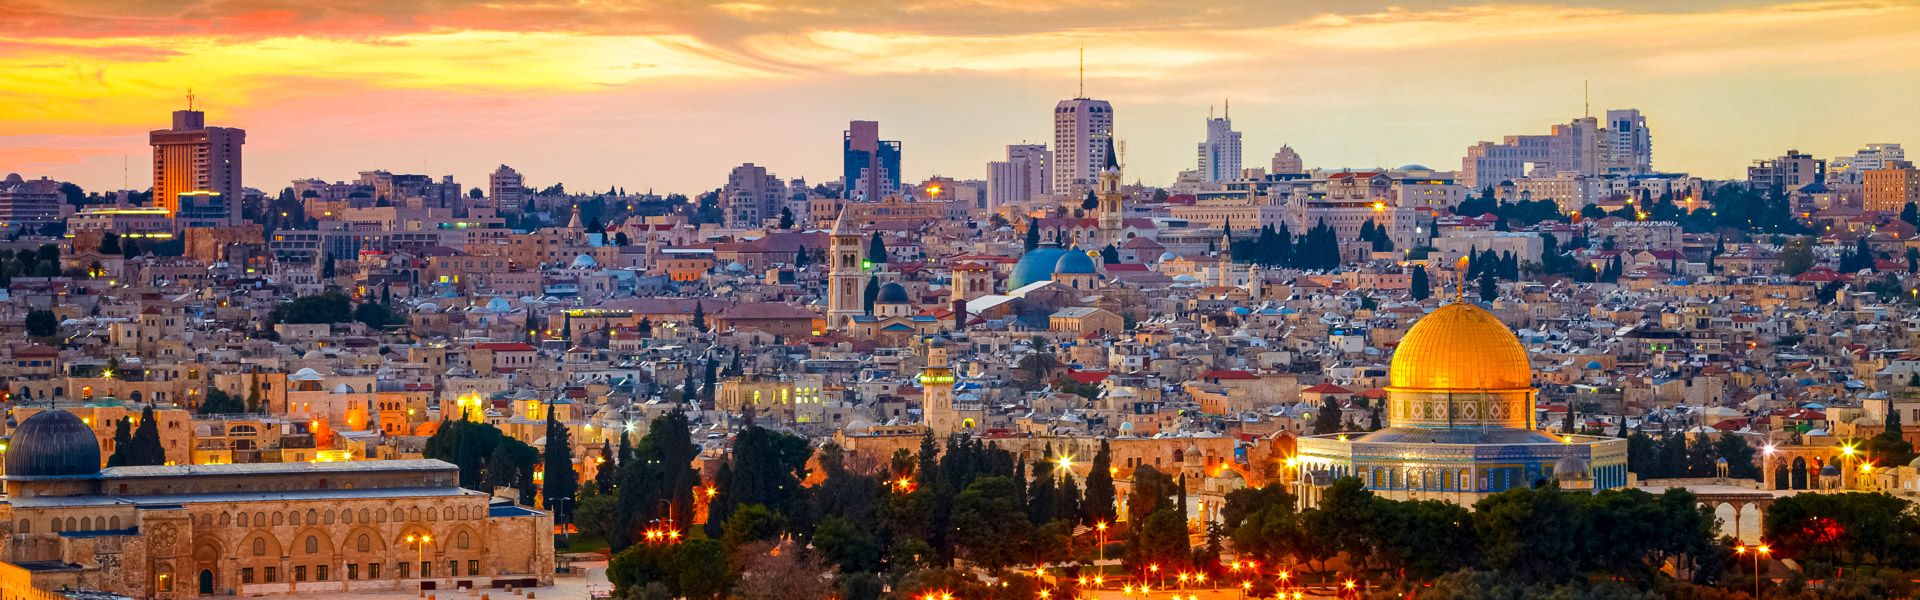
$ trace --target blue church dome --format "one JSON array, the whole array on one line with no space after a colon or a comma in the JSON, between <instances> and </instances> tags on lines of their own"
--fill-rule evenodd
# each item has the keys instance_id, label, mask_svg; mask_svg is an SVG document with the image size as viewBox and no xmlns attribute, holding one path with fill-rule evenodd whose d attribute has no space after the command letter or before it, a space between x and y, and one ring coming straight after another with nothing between
<instances>
[{"instance_id":1,"label":"blue church dome","mask_svg":"<svg viewBox=\"0 0 1920 600\"><path fill-rule=\"evenodd\" d=\"M1080 250L1076 247L1065 252L1056 263L1053 273L1058 274L1093 274L1097 272L1096 266L1091 257L1085 252Z\"/></svg>"},{"instance_id":2,"label":"blue church dome","mask_svg":"<svg viewBox=\"0 0 1920 600\"><path fill-rule=\"evenodd\" d=\"M1060 259L1067 251L1051 243L1045 243L1023 255L1016 263L1008 280L1008 289L1016 289L1036 282L1051 280L1052 274Z\"/></svg>"},{"instance_id":3,"label":"blue church dome","mask_svg":"<svg viewBox=\"0 0 1920 600\"><path fill-rule=\"evenodd\" d=\"M875 300L876 304L906 304L911 303L906 289L902 285L896 282L889 282L881 286L878 292Z\"/></svg>"}]
</instances>

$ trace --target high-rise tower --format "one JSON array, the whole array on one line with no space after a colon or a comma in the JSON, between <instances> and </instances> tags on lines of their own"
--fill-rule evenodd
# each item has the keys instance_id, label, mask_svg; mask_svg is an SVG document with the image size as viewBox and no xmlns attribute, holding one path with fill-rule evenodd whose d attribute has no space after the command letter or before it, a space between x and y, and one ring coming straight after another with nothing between
<instances>
[{"instance_id":1,"label":"high-rise tower","mask_svg":"<svg viewBox=\"0 0 1920 600\"><path fill-rule=\"evenodd\" d=\"M1096 185L1101 168L1108 162L1107 151L1113 128L1113 108L1108 101L1083 98L1060 101L1056 106L1054 118L1055 130L1053 182L1052 193L1073 197L1082 196Z\"/></svg>"},{"instance_id":2,"label":"high-rise tower","mask_svg":"<svg viewBox=\"0 0 1920 600\"><path fill-rule=\"evenodd\" d=\"M900 169L902 142L879 140L877 121L851 121L843 136L843 181L846 198L878 201L888 195L898 193L902 177Z\"/></svg>"},{"instance_id":3,"label":"high-rise tower","mask_svg":"<svg viewBox=\"0 0 1920 600\"><path fill-rule=\"evenodd\" d=\"M1229 108L1221 117L1215 118L1210 114L1206 124L1207 133L1205 141L1198 145L1198 165L1202 181L1206 183L1213 184L1239 179L1241 175L1242 159L1241 133L1232 130Z\"/></svg>"},{"instance_id":4,"label":"high-rise tower","mask_svg":"<svg viewBox=\"0 0 1920 600\"><path fill-rule=\"evenodd\" d=\"M193 109L194 95L189 91L187 109L173 111L171 128L150 131L150 144L153 149L153 199L156 206L166 209L170 217L178 210L179 194L194 192L214 192L226 199L230 222L238 222L239 208L244 197L242 186L242 147L245 142L245 130L237 128L206 127L204 112Z\"/></svg>"}]
</instances>

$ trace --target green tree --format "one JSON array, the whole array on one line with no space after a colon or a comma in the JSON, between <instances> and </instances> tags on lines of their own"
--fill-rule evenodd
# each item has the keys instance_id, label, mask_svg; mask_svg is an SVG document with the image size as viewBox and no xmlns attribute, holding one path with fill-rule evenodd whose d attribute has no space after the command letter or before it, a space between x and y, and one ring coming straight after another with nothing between
<instances>
[{"instance_id":1,"label":"green tree","mask_svg":"<svg viewBox=\"0 0 1920 600\"><path fill-rule=\"evenodd\" d=\"M749 504L740 507L726 518L722 527L721 543L732 553L751 543L776 539L787 530L788 521L780 515L762 504Z\"/></svg>"},{"instance_id":2,"label":"green tree","mask_svg":"<svg viewBox=\"0 0 1920 600\"><path fill-rule=\"evenodd\" d=\"M1331 396L1323 397L1322 404L1314 418L1312 429L1313 435L1323 435L1337 433L1344 429L1343 411Z\"/></svg>"},{"instance_id":3,"label":"green tree","mask_svg":"<svg viewBox=\"0 0 1920 600\"><path fill-rule=\"evenodd\" d=\"M782 207L779 217L778 228L782 230L789 230L793 229L795 222L794 215L790 208L786 207Z\"/></svg>"},{"instance_id":4,"label":"green tree","mask_svg":"<svg viewBox=\"0 0 1920 600\"><path fill-rule=\"evenodd\" d=\"M383 329L395 320L391 310L385 305L371 302L357 304L354 311L354 320L363 324L372 329Z\"/></svg>"},{"instance_id":5,"label":"green tree","mask_svg":"<svg viewBox=\"0 0 1920 600\"><path fill-rule=\"evenodd\" d=\"M132 437L130 420L124 418L116 421L113 439L113 450L107 461L106 467L128 466L132 454Z\"/></svg>"},{"instance_id":6,"label":"green tree","mask_svg":"<svg viewBox=\"0 0 1920 600\"><path fill-rule=\"evenodd\" d=\"M863 309L866 315L873 315L879 292L880 284L876 275L871 275L863 291Z\"/></svg>"},{"instance_id":7,"label":"green tree","mask_svg":"<svg viewBox=\"0 0 1920 600\"><path fill-rule=\"evenodd\" d=\"M1499 292L1495 274L1496 269L1489 267L1481 270L1478 282L1479 297L1484 302L1492 302L1499 297Z\"/></svg>"},{"instance_id":8,"label":"green tree","mask_svg":"<svg viewBox=\"0 0 1920 600\"><path fill-rule=\"evenodd\" d=\"M887 247L880 233L876 231L871 235L868 253L867 260L875 264L884 264L889 262L888 252Z\"/></svg>"},{"instance_id":9,"label":"green tree","mask_svg":"<svg viewBox=\"0 0 1920 600\"><path fill-rule=\"evenodd\" d=\"M1816 260L1813 253L1813 243L1810 237L1797 237L1787 242L1783 247L1778 256L1780 273L1791 276L1796 276L1810 270L1814 265Z\"/></svg>"},{"instance_id":10,"label":"green tree","mask_svg":"<svg viewBox=\"0 0 1920 600\"><path fill-rule=\"evenodd\" d=\"M976 479L955 497L951 520L956 542L968 558L991 571L996 571L1018 562L1025 556L1024 544L1031 536L1033 526L1028 520L1006 517L1024 512L1020 497L1020 485L1009 477L989 476Z\"/></svg>"},{"instance_id":11,"label":"green tree","mask_svg":"<svg viewBox=\"0 0 1920 600\"><path fill-rule=\"evenodd\" d=\"M841 573L851 573L876 571L883 567L884 548L872 532L839 516L830 516L822 519L816 528L812 540L812 545L823 554L826 559L837 565Z\"/></svg>"},{"instance_id":12,"label":"green tree","mask_svg":"<svg viewBox=\"0 0 1920 600\"><path fill-rule=\"evenodd\" d=\"M28 335L35 337L49 338L58 334L59 323L56 315L52 311L43 309L36 309L28 312L25 319L25 327Z\"/></svg>"},{"instance_id":13,"label":"green tree","mask_svg":"<svg viewBox=\"0 0 1920 600\"><path fill-rule=\"evenodd\" d=\"M1023 241L1025 251L1031 252L1039 246L1040 242L1040 235L1037 220L1029 218Z\"/></svg>"},{"instance_id":14,"label":"green tree","mask_svg":"<svg viewBox=\"0 0 1920 600\"><path fill-rule=\"evenodd\" d=\"M1190 561L1192 549L1185 517L1169 506L1154 511L1140 523L1128 551L1129 564L1135 571L1150 565L1159 565L1163 571L1178 572Z\"/></svg>"},{"instance_id":15,"label":"green tree","mask_svg":"<svg viewBox=\"0 0 1920 600\"><path fill-rule=\"evenodd\" d=\"M1090 466L1089 472L1086 478L1086 488L1082 505L1084 515L1082 520L1084 524L1114 523L1117 515L1116 499L1117 495L1112 475L1112 459L1108 441L1103 438Z\"/></svg>"},{"instance_id":16,"label":"green tree","mask_svg":"<svg viewBox=\"0 0 1920 600\"><path fill-rule=\"evenodd\" d=\"M299 297L276 306L269 315L273 323L298 324L340 323L352 320L353 310L351 301L343 294L337 291L329 291L318 295Z\"/></svg>"},{"instance_id":17,"label":"green tree","mask_svg":"<svg viewBox=\"0 0 1920 600\"><path fill-rule=\"evenodd\" d=\"M138 424L134 429L130 441L124 449L126 453L121 466L153 466L166 464L167 459L164 447L158 431L157 420L152 406L148 405L142 411Z\"/></svg>"},{"instance_id":18,"label":"green tree","mask_svg":"<svg viewBox=\"0 0 1920 600\"><path fill-rule=\"evenodd\" d=\"M1423 301L1429 298L1431 294L1428 274L1424 266L1420 265L1416 265L1412 268L1410 287L1410 296L1417 301Z\"/></svg>"},{"instance_id":19,"label":"green tree","mask_svg":"<svg viewBox=\"0 0 1920 600\"><path fill-rule=\"evenodd\" d=\"M241 399L217 388L209 388L198 408L200 413L205 415L222 414L238 414L246 411Z\"/></svg>"},{"instance_id":20,"label":"green tree","mask_svg":"<svg viewBox=\"0 0 1920 600\"><path fill-rule=\"evenodd\" d=\"M1152 466L1143 464L1135 469L1133 475L1133 486L1128 495L1129 513L1133 515L1150 515L1161 510L1174 508L1174 497L1177 493L1176 484L1172 478Z\"/></svg>"},{"instance_id":21,"label":"green tree","mask_svg":"<svg viewBox=\"0 0 1920 600\"><path fill-rule=\"evenodd\" d=\"M692 324L695 329L701 333L705 333L709 331L708 325L706 321L706 314L703 302L697 301L695 308L692 314Z\"/></svg>"},{"instance_id":22,"label":"green tree","mask_svg":"<svg viewBox=\"0 0 1920 600\"><path fill-rule=\"evenodd\" d=\"M1516 488L1483 499L1474 505L1473 527L1486 566L1530 581L1543 582L1570 581L1580 564L1580 527L1577 504L1570 495L1561 492L1556 485L1549 484L1538 488Z\"/></svg>"},{"instance_id":23,"label":"green tree","mask_svg":"<svg viewBox=\"0 0 1920 600\"><path fill-rule=\"evenodd\" d=\"M573 464L572 446L569 428L557 420L556 412L550 405L547 410L547 417L545 437L546 441L543 451L543 496L547 507L563 506L559 512L563 513L570 503L577 502L578 480Z\"/></svg>"}]
</instances>

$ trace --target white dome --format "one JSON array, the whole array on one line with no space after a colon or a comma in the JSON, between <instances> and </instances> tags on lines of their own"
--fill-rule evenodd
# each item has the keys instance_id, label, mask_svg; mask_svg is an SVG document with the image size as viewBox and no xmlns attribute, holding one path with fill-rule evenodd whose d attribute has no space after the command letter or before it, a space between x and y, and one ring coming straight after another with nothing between
<instances>
[{"instance_id":1,"label":"white dome","mask_svg":"<svg viewBox=\"0 0 1920 600\"><path fill-rule=\"evenodd\" d=\"M738 273L745 271L746 267L742 263L736 262L731 262L725 268L730 272Z\"/></svg>"},{"instance_id":2,"label":"white dome","mask_svg":"<svg viewBox=\"0 0 1920 600\"><path fill-rule=\"evenodd\" d=\"M597 261L589 255L581 254L574 259L571 264L571 268L580 269L590 269L598 267Z\"/></svg>"},{"instance_id":3,"label":"white dome","mask_svg":"<svg viewBox=\"0 0 1920 600\"><path fill-rule=\"evenodd\" d=\"M495 297L488 302L485 308L487 311L497 313L506 313L512 310L510 304L503 298Z\"/></svg>"},{"instance_id":4,"label":"white dome","mask_svg":"<svg viewBox=\"0 0 1920 600\"><path fill-rule=\"evenodd\" d=\"M312 368L303 368L288 377L294 381L316 381L324 378Z\"/></svg>"}]
</instances>

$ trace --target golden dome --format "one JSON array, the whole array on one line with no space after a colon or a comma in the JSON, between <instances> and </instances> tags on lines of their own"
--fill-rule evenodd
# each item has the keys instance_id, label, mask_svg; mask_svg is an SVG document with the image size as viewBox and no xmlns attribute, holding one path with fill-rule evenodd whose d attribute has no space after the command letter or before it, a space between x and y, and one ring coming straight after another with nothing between
<instances>
[{"instance_id":1,"label":"golden dome","mask_svg":"<svg viewBox=\"0 0 1920 600\"><path fill-rule=\"evenodd\" d=\"M1391 363L1389 390L1424 391L1489 391L1530 389L1532 377L1527 353L1513 332L1488 311L1468 303L1455 303L1441 307L1417 321L1400 341Z\"/></svg>"}]
</instances>

